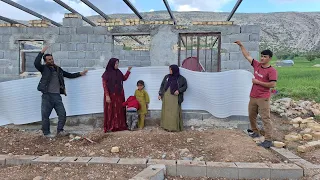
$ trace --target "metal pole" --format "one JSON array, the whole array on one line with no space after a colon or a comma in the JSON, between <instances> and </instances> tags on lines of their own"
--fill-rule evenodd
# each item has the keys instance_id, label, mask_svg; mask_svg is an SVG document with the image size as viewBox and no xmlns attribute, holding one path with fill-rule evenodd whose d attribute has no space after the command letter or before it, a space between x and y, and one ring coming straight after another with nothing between
<instances>
[{"instance_id":1,"label":"metal pole","mask_svg":"<svg viewBox=\"0 0 320 180\"><path fill-rule=\"evenodd\" d=\"M132 11L141 19L143 19L139 12L137 10L131 3L129 0L123 0Z\"/></svg>"},{"instance_id":2,"label":"metal pole","mask_svg":"<svg viewBox=\"0 0 320 180\"><path fill-rule=\"evenodd\" d=\"M103 12L89 1L87 0L81 0L81 1L96 12L100 15L105 19L107 20L111 17L109 17Z\"/></svg>"},{"instance_id":3,"label":"metal pole","mask_svg":"<svg viewBox=\"0 0 320 180\"><path fill-rule=\"evenodd\" d=\"M0 0L10 5L19 9L32 15L41 19L49 21L54 25L59 27L63 26L62 25L46 17L41 15L36 12L29 9L11 0Z\"/></svg>"},{"instance_id":4,"label":"metal pole","mask_svg":"<svg viewBox=\"0 0 320 180\"><path fill-rule=\"evenodd\" d=\"M174 17L170 7L167 1L168 0L163 0L164 3L170 16L174 23L174 25L176 25L176 21Z\"/></svg>"}]
</instances>

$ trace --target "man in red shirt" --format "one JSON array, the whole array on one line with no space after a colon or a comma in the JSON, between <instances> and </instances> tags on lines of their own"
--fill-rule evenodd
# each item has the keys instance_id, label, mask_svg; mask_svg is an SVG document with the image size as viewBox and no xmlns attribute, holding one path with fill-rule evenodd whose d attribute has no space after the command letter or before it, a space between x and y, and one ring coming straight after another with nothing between
<instances>
[{"instance_id":1,"label":"man in red shirt","mask_svg":"<svg viewBox=\"0 0 320 180\"><path fill-rule=\"evenodd\" d=\"M271 50L265 50L261 52L260 62L252 58L243 45L240 41L234 42L239 45L244 56L254 68L254 77L251 82L253 83L250 95L250 101L248 106L249 116L251 128L253 132L250 136L254 138L260 136L259 130L257 126L257 120L256 120L258 113L259 113L263 122L265 133L265 141L258 145L269 149L272 145L272 124L270 116L270 93L271 95L270 89L276 86L277 77L277 73L276 69L271 66L270 64L273 54Z\"/></svg>"}]
</instances>

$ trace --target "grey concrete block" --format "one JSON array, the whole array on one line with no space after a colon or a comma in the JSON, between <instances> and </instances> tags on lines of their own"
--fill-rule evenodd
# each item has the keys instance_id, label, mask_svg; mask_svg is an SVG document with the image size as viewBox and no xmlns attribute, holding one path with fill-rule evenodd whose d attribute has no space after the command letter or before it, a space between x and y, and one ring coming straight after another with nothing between
<instances>
[{"instance_id":1,"label":"grey concrete block","mask_svg":"<svg viewBox=\"0 0 320 180\"><path fill-rule=\"evenodd\" d=\"M88 35L88 42L91 43L104 43L105 42L105 38L104 35Z\"/></svg>"},{"instance_id":2,"label":"grey concrete block","mask_svg":"<svg viewBox=\"0 0 320 180\"><path fill-rule=\"evenodd\" d=\"M5 155L0 155L0 165L3 166L6 164L6 160L7 156Z\"/></svg>"},{"instance_id":3,"label":"grey concrete block","mask_svg":"<svg viewBox=\"0 0 320 180\"><path fill-rule=\"evenodd\" d=\"M125 60L130 61L134 61L135 60L135 56L126 55L125 58Z\"/></svg>"},{"instance_id":4,"label":"grey concrete block","mask_svg":"<svg viewBox=\"0 0 320 180\"><path fill-rule=\"evenodd\" d=\"M126 60L125 60L125 56L123 55L114 55L113 53L113 57L119 59L121 61L128 61Z\"/></svg>"},{"instance_id":5,"label":"grey concrete block","mask_svg":"<svg viewBox=\"0 0 320 180\"><path fill-rule=\"evenodd\" d=\"M70 52L64 51L57 51L59 52L55 52L51 55L53 55L54 59L68 59L69 53Z\"/></svg>"},{"instance_id":6,"label":"grey concrete block","mask_svg":"<svg viewBox=\"0 0 320 180\"><path fill-rule=\"evenodd\" d=\"M83 20L79 18L63 18L63 26L66 27L78 27L83 26Z\"/></svg>"},{"instance_id":7,"label":"grey concrete block","mask_svg":"<svg viewBox=\"0 0 320 180\"><path fill-rule=\"evenodd\" d=\"M41 156L33 160L32 161L32 162L41 163L58 163L66 157L51 156Z\"/></svg>"},{"instance_id":8,"label":"grey concrete block","mask_svg":"<svg viewBox=\"0 0 320 180\"><path fill-rule=\"evenodd\" d=\"M59 34L62 35L69 35L76 34L76 28L72 27L59 27Z\"/></svg>"},{"instance_id":9,"label":"grey concrete block","mask_svg":"<svg viewBox=\"0 0 320 180\"><path fill-rule=\"evenodd\" d=\"M151 61L142 61L140 64L141 67L151 66Z\"/></svg>"},{"instance_id":10,"label":"grey concrete block","mask_svg":"<svg viewBox=\"0 0 320 180\"><path fill-rule=\"evenodd\" d=\"M12 35L3 35L1 36L0 37L0 42L10 42L10 37L11 39Z\"/></svg>"},{"instance_id":11,"label":"grey concrete block","mask_svg":"<svg viewBox=\"0 0 320 180\"><path fill-rule=\"evenodd\" d=\"M118 158L114 158L98 157L94 157L87 163L92 164L116 164L118 163L120 159Z\"/></svg>"},{"instance_id":12,"label":"grey concrete block","mask_svg":"<svg viewBox=\"0 0 320 180\"><path fill-rule=\"evenodd\" d=\"M60 35L58 36L57 36L56 40L55 38L55 43L67 43L71 42L71 35Z\"/></svg>"},{"instance_id":13,"label":"grey concrete block","mask_svg":"<svg viewBox=\"0 0 320 180\"><path fill-rule=\"evenodd\" d=\"M202 120L202 118L203 118L201 114L196 112L190 112L186 111L188 112L182 112L182 116L183 120L197 119Z\"/></svg>"},{"instance_id":14,"label":"grey concrete block","mask_svg":"<svg viewBox=\"0 0 320 180\"><path fill-rule=\"evenodd\" d=\"M164 180L166 175L166 169L165 165L161 164L156 164L158 165L152 165L146 168L142 171L132 178L129 180Z\"/></svg>"},{"instance_id":15,"label":"grey concrete block","mask_svg":"<svg viewBox=\"0 0 320 180\"><path fill-rule=\"evenodd\" d=\"M231 52L230 55L230 60L233 61L242 61L246 60L242 53L240 52Z\"/></svg>"},{"instance_id":16,"label":"grey concrete block","mask_svg":"<svg viewBox=\"0 0 320 180\"><path fill-rule=\"evenodd\" d=\"M69 52L68 57L70 59L84 59L86 57L86 53L84 52Z\"/></svg>"},{"instance_id":17,"label":"grey concrete block","mask_svg":"<svg viewBox=\"0 0 320 180\"><path fill-rule=\"evenodd\" d=\"M129 65L129 66L140 67L141 67L141 61L137 61L133 60L134 61L128 61Z\"/></svg>"},{"instance_id":18,"label":"grey concrete block","mask_svg":"<svg viewBox=\"0 0 320 180\"><path fill-rule=\"evenodd\" d=\"M78 43L76 46L76 50L79 51L93 51L93 44L83 43Z\"/></svg>"},{"instance_id":19,"label":"grey concrete block","mask_svg":"<svg viewBox=\"0 0 320 180\"><path fill-rule=\"evenodd\" d=\"M10 48L10 47L9 43L0 43L0 49L3 50L9 50Z\"/></svg>"},{"instance_id":20,"label":"grey concrete block","mask_svg":"<svg viewBox=\"0 0 320 180\"><path fill-rule=\"evenodd\" d=\"M178 175L177 174L177 169L176 162L177 164L176 160L166 160L154 159L150 159L147 164L147 166L158 164L162 164L165 165L166 169L166 171L167 175L174 176Z\"/></svg>"},{"instance_id":21,"label":"grey concrete block","mask_svg":"<svg viewBox=\"0 0 320 180\"><path fill-rule=\"evenodd\" d=\"M204 161L196 161L182 160L178 160L177 163L177 176L181 176L179 175L190 177L206 177L206 165Z\"/></svg>"},{"instance_id":22,"label":"grey concrete block","mask_svg":"<svg viewBox=\"0 0 320 180\"><path fill-rule=\"evenodd\" d=\"M86 54L85 58L88 59L88 58L91 59L100 59L101 53L97 52L85 52Z\"/></svg>"},{"instance_id":23,"label":"grey concrete block","mask_svg":"<svg viewBox=\"0 0 320 180\"><path fill-rule=\"evenodd\" d=\"M237 165L239 173L239 179L259 179L263 178L270 179L271 171L269 166L268 166L264 163L246 163L239 162L235 163Z\"/></svg>"},{"instance_id":24,"label":"grey concrete block","mask_svg":"<svg viewBox=\"0 0 320 180\"><path fill-rule=\"evenodd\" d=\"M78 67L94 67L95 66L95 62L97 61L93 60L90 60L86 59L84 60L78 60Z\"/></svg>"},{"instance_id":25,"label":"grey concrete block","mask_svg":"<svg viewBox=\"0 0 320 180\"><path fill-rule=\"evenodd\" d=\"M250 34L249 39L251 41L255 41L260 42L260 34Z\"/></svg>"},{"instance_id":26,"label":"grey concrete block","mask_svg":"<svg viewBox=\"0 0 320 180\"><path fill-rule=\"evenodd\" d=\"M299 179L303 177L303 169L298 166L294 164L286 164L280 163L282 164L271 164L269 165L271 169L271 179Z\"/></svg>"},{"instance_id":27,"label":"grey concrete block","mask_svg":"<svg viewBox=\"0 0 320 180\"><path fill-rule=\"evenodd\" d=\"M80 35L71 35L71 42L85 43L88 42L88 35L86 34L82 34Z\"/></svg>"},{"instance_id":28,"label":"grey concrete block","mask_svg":"<svg viewBox=\"0 0 320 180\"><path fill-rule=\"evenodd\" d=\"M221 53L221 61L229 61L230 59L230 53Z\"/></svg>"},{"instance_id":29,"label":"grey concrete block","mask_svg":"<svg viewBox=\"0 0 320 180\"><path fill-rule=\"evenodd\" d=\"M11 27L1 27L0 30L0 35L11 34L12 34Z\"/></svg>"},{"instance_id":30,"label":"grey concrete block","mask_svg":"<svg viewBox=\"0 0 320 180\"><path fill-rule=\"evenodd\" d=\"M110 51L111 50L110 47L111 49L110 45L109 45L106 43L97 43L99 44L94 44L94 51Z\"/></svg>"},{"instance_id":31,"label":"grey concrete block","mask_svg":"<svg viewBox=\"0 0 320 180\"><path fill-rule=\"evenodd\" d=\"M238 178L238 170L237 166L233 163L217 162L206 162L207 166L207 177L218 178L239 179Z\"/></svg>"},{"instance_id":32,"label":"grey concrete block","mask_svg":"<svg viewBox=\"0 0 320 180\"><path fill-rule=\"evenodd\" d=\"M253 68L249 62L245 60L241 60L243 61L240 61L240 69L246 69L244 70L251 69Z\"/></svg>"},{"instance_id":33,"label":"grey concrete block","mask_svg":"<svg viewBox=\"0 0 320 180\"><path fill-rule=\"evenodd\" d=\"M78 163L76 164L83 163L87 163L93 158L91 157L68 157L64 158L62 161L61 159L61 163Z\"/></svg>"},{"instance_id":34,"label":"grey concrete block","mask_svg":"<svg viewBox=\"0 0 320 180\"><path fill-rule=\"evenodd\" d=\"M213 115L209 113L201 113L203 121L205 119L209 119L213 117Z\"/></svg>"},{"instance_id":35,"label":"grey concrete block","mask_svg":"<svg viewBox=\"0 0 320 180\"><path fill-rule=\"evenodd\" d=\"M61 46L61 50L66 51L76 51L77 50L76 45L78 44L74 43L62 43Z\"/></svg>"},{"instance_id":36,"label":"grey concrete block","mask_svg":"<svg viewBox=\"0 0 320 180\"><path fill-rule=\"evenodd\" d=\"M130 66L130 62L126 60L120 60L119 65L119 67L126 67ZM119 58L118 57L118 59L119 59Z\"/></svg>"},{"instance_id":37,"label":"grey concrete block","mask_svg":"<svg viewBox=\"0 0 320 180\"><path fill-rule=\"evenodd\" d=\"M260 54L258 51L249 51L250 56L254 59L257 60L259 60Z\"/></svg>"},{"instance_id":38,"label":"grey concrete block","mask_svg":"<svg viewBox=\"0 0 320 180\"><path fill-rule=\"evenodd\" d=\"M0 59L4 59L4 51L0 51Z\"/></svg>"},{"instance_id":39,"label":"grey concrete block","mask_svg":"<svg viewBox=\"0 0 320 180\"><path fill-rule=\"evenodd\" d=\"M240 62L238 61L222 61L221 64L221 69L225 69L232 70L240 69Z\"/></svg>"},{"instance_id":40,"label":"grey concrete block","mask_svg":"<svg viewBox=\"0 0 320 180\"><path fill-rule=\"evenodd\" d=\"M222 49L227 52L240 52L240 49L238 45L234 43L222 43L221 45L221 49Z\"/></svg>"},{"instance_id":41,"label":"grey concrete block","mask_svg":"<svg viewBox=\"0 0 320 180\"><path fill-rule=\"evenodd\" d=\"M221 38L221 43L230 43L230 39L228 35L222 35Z\"/></svg>"},{"instance_id":42,"label":"grey concrete block","mask_svg":"<svg viewBox=\"0 0 320 180\"><path fill-rule=\"evenodd\" d=\"M109 34L107 27L104 27L98 26L93 28L94 30L94 34L99 35L105 35Z\"/></svg>"},{"instance_id":43,"label":"grey concrete block","mask_svg":"<svg viewBox=\"0 0 320 180\"><path fill-rule=\"evenodd\" d=\"M93 34L93 31L94 33L93 27L89 26L85 26L81 27L77 27L76 29L76 33L79 34Z\"/></svg>"},{"instance_id":44,"label":"grey concrete block","mask_svg":"<svg viewBox=\"0 0 320 180\"><path fill-rule=\"evenodd\" d=\"M8 59L18 61L19 59L19 51L5 51L4 54L4 59Z\"/></svg>"},{"instance_id":45,"label":"grey concrete block","mask_svg":"<svg viewBox=\"0 0 320 180\"><path fill-rule=\"evenodd\" d=\"M248 51L259 51L259 42L244 42L243 45L246 49Z\"/></svg>"},{"instance_id":46,"label":"grey concrete block","mask_svg":"<svg viewBox=\"0 0 320 180\"><path fill-rule=\"evenodd\" d=\"M61 51L61 44L57 43L52 44L49 48L48 51L49 52L54 52Z\"/></svg>"},{"instance_id":47,"label":"grey concrete block","mask_svg":"<svg viewBox=\"0 0 320 180\"><path fill-rule=\"evenodd\" d=\"M14 67L10 66L5 68L5 72L3 73L7 74L14 75L19 75L20 72L19 67Z\"/></svg>"},{"instance_id":48,"label":"grey concrete block","mask_svg":"<svg viewBox=\"0 0 320 180\"><path fill-rule=\"evenodd\" d=\"M260 33L260 26L258 25L242 25L241 28L241 33Z\"/></svg>"},{"instance_id":49,"label":"grey concrete block","mask_svg":"<svg viewBox=\"0 0 320 180\"><path fill-rule=\"evenodd\" d=\"M294 154L290 151L286 149L282 148L271 147L270 149L274 152L281 156L282 158L286 160L295 159L301 159L300 157Z\"/></svg>"},{"instance_id":50,"label":"grey concrete block","mask_svg":"<svg viewBox=\"0 0 320 180\"><path fill-rule=\"evenodd\" d=\"M25 27L11 27L11 33L14 34L23 34L27 33L27 28Z\"/></svg>"},{"instance_id":51,"label":"grey concrete block","mask_svg":"<svg viewBox=\"0 0 320 180\"><path fill-rule=\"evenodd\" d=\"M135 60L140 61L150 61L150 56L135 56Z\"/></svg>"},{"instance_id":52,"label":"grey concrete block","mask_svg":"<svg viewBox=\"0 0 320 180\"><path fill-rule=\"evenodd\" d=\"M108 43L113 43L113 41L112 36L109 35L105 35L104 38L105 41L103 42Z\"/></svg>"},{"instance_id":53,"label":"grey concrete block","mask_svg":"<svg viewBox=\"0 0 320 180\"><path fill-rule=\"evenodd\" d=\"M135 158L121 158L117 164L120 165L132 165L136 166L147 167L147 159Z\"/></svg>"},{"instance_id":54,"label":"grey concrete block","mask_svg":"<svg viewBox=\"0 0 320 180\"><path fill-rule=\"evenodd\" d=\"M15 165L30 164L35 163L32 161L38 157L36 156L21 155L18 155L14 156L10 156L7 158L6 159L6 165Z\"/></svg>"},{"instance_id":55,"label":"grey concrete block","mask_svg":"<svg viewBox=\"0 0 320 180\"><path fill-rule=\"evenodd\" d=\"M41 28L43 27L28 27L27 29L27 33L30 34L37 34L35 35L44 34L57 34L58 36L59 32L59 28L57 27Z\"/></svg>"},{"instance_id":56,"label":"grey concrete block","mask_svg":"<svg viewBox=\"0 0 320 180\"><path fill-rule=\"evenodd\" d=\"M150 56L150 51L140 51L140 56Z\"/></svg>"},{"instance_id":57,"label":"grey concrete block","mask_svg":"<svg viewBox=\"0 0 320 180\"><path fill-rule=\"evenodd\" d=\"M78 60L61 60L61 64L60 62L61 67L77 67L78 65Z\"/></svg>"},{"instance_id":58,"label":"grey concrete block","mask_svg":"<svg viewBox=\"0 0 320 180\"><path fill-rule=\"evenodd\" d=\"M233 43L238 40L240 40L242 42L248 42L249 40L249 34L233 34L228 36L229 40L229 43Z\"/></svg>"}]
</instances>

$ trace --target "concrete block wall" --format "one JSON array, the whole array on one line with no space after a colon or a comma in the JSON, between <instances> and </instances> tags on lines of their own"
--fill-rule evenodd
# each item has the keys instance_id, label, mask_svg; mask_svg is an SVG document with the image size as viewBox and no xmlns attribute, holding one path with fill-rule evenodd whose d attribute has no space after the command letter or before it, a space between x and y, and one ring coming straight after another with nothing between
<instances>
[{"instance_id":1,"label":"concrete block wall","mask_svg":"<svg viewBox=\"0 0 320 180\"><path fill-rule=\"evenodd\" d=\"M250 25L244 26L235 25L229 26L190 26L183 29L177 29L172 25L154 25L120 26L116 26L110 31L105 27L98 27L84 26L82 19L72 18L65 18L63 21L63 27L51 27L47 28L37 27L0 27L0 82L10 80L22 78L20 74L20 65L19 40L43 40L47 43L52 45L47 52L52 54L57 64L61 66L64 70L71 72L81 71L86 68L90 70L95 69L104 68L111 57L118 57L121 61L120 66L162 66L178 63L178 41L179 33L216 32L220 32L222 37L221 52L221 70L245 69L250 70L250 65L244 59L238 46L232 43L237 39L241 40L254 58L258 58L259 54L259 44L260 30L259 26L254 26ZM129 35L131 34L148 34L151 36L150 51L126 51L114 45L112 35Z\"/></svg>"}]
</instances>

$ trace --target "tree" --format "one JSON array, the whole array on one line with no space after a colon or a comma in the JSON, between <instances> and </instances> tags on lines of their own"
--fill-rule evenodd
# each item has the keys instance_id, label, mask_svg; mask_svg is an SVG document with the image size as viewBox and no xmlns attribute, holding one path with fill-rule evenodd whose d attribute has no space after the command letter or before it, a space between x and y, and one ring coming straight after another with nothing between
<instances>
[{"instance_id":1,"label":"tree","mask_svg":"<svg viewBox=\"0 0 320 180\"><path fill-rule=\"evenodd\" d=\"M316 59L316 56L312 54L308 54L307 56L306 54L306 59L310 62Z\"/></svg>"}]
</instances>

